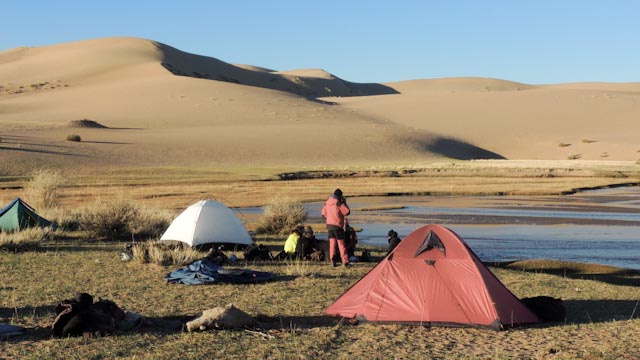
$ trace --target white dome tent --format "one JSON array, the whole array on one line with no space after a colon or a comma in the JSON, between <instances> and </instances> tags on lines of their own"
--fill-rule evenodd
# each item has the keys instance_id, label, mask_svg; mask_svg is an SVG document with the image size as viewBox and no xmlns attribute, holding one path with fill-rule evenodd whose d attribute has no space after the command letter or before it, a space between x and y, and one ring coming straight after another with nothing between
<instances>
[{"instance_id":1,"label":"white dome tent","mask_svg":"<svg viewBox=\"0 0 640 360\"><path fill-rule=\"evenodd\" d=\"M191 205L175 218L163 235L160 240L165 241L180 241L188 244L193 247L214 243L238 245L249 245L254 243L244 225L231 209L219 202L212 200L203 200Z\"/></svg>"}]
</instances>

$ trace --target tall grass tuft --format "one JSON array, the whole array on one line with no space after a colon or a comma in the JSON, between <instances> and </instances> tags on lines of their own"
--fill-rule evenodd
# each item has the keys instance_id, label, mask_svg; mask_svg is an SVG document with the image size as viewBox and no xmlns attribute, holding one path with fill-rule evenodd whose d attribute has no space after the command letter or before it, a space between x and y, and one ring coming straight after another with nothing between
<instances>
[{"instance_id":1,"label":"tall grass tuft","mask_svg":"<svg viewBox=\"0 0 640 360\"><path fill-rule=\"evenodd\" d=\"M32 227L20 231L8 233L6 232L0 232L0 250L7 250L13 252L21 252L36 249L40 246L41 242L55 239L57 232L50 227L40 228L42 227Z\"/></svg>"},{"instance_id":2,"label":"tall grass tuft","mask_svg":"<svg viewBox=\"0 0 640 360\"><path fill-rule=\"evenodd\" d=\"M170 252L171 265L181 266L186 265L191 263L199 257L201 256L198 251L190 247L174 247Z\"/></svg>"},{"instance_id":3,"label":"tall grass tuft","mask_svg":"<svg viewBox=\"0 0 640 360\"><path fill-rule=\"evenodd\" d=\"M181 266L189 264L201 256L199 252L191 247L179 245L175 246L171 244L164 244L156 241L154 242L138 243L134 245L132 249L133 253L133 260L142 264L149 263L161 265L172 265Z\"/></svg>"},{"instance_id":4,"label":"tall grass tuft","mask_svg":"<svg viewBox=\"0 0 640 360\"><path fill-rule=\"evenodd\" d=\"M131 239L146 240L150 238L159 236L166 228L171 220L171 215L169 212L157 209L145 208L138 205L131 200L123 197L119 197L109 200L100 200L96 205L84 208L79 210L78 219L78 224L80 229L88 232L90 236L101 239L114 240L129 240Z\"/></svg>"},{"instance_id":5,"label":"tall grass tuft","mask_svg":"<svg viewBox=\"0 0 640 360\"><path fill-rule=\"evenodd\" d=\"M263 213L258 222L256 229L256 233L261 234L278 234L283 235L288 233L298 225L303 224L307 217L307 213L302 203L296 201L286 197L274 198L270 199L263 209Z\"/></svg>"},{"instance_id":6,"label":"tall grass tuft","mask_svg":"<svg viewBox=\"0 0 640 360\"><path fill-rule=\"evenodd\" d=\"M31 176L31 180L26 184L25 189L26 197L29 203L36 208L49 209L56 207L58 205L59 193L59 188L67 181L60 171L45 169L34 171Z\"/></svg>"},{"instance_id":7,"label":"tall grass tuft","mask_svg":"<svg viewBox=\"0 0 640 360\"><path fill-rule=\"evenodd\" d=\"M307 277L312 275L316 273L316 268L312 267L310 261L295 260L289 261L291 262L286 262L286 267L284 268L284 272L286 275L293 276Z\"/></svg>"}]
</instances>

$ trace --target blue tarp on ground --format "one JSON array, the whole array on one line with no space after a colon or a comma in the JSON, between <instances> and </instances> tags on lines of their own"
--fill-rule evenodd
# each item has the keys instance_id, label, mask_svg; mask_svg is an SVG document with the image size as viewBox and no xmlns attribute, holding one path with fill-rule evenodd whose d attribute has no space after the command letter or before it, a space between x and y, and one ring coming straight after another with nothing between
<instances>
[{"instance_id":1,"label":"blue tarp on ground","mask_svg":"<svg viewBox=\"0 0 640 360\"><path fill-rule=\"evenodd\" d=\"M166 281L171 284L178 283L189 285L224 283L234 283L238 284L247 283L256 283L269 281L275 278L274 273L256 271L244 269L226 269L205 258L194 262L180 269L174 270L165 277Z\"/></svg>"},{"instance_id":2,"label":"blue tarp on ground","mask_svg":"<svg viewBox=\"0 0 640 360\"><path fill-rule=\"evenodd\" d=\"M20 335L24 334L25 329L19 326L12 325L1 323L0 324L0 338L13 336Z\"/></svg>"}]
</instances>

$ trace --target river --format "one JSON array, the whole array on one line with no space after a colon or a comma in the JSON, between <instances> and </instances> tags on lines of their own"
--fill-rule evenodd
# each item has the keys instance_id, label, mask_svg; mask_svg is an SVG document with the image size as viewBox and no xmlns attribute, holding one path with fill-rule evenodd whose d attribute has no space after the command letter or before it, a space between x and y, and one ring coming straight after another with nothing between
<instances>
[{"instance_id":1,"label":"river","mask_svg":"<svg viewBox=\"0 0 640 360\"><path fill-rule=\"evenodd\" d=\"M530 259L553 259L610 265L631 269L640 269L640 188L631 187L591 191L571 195L555 196L404 196L382 197L357 197L347 198L353 213L349 217L351 226L362 229L358 234L360 243L383 247L387 245L386 234L390 228L396 230L401 238L425 224L438 224L448 227L462 237L482 261L491 262ZM320 212L322 202L305 203L308 214L308 223L322 223ZM240 213L257 215L261 212L260 208L236 209ZM318 233L318 238L326 238L326 234Z\"/></svg>"}]
</instances>

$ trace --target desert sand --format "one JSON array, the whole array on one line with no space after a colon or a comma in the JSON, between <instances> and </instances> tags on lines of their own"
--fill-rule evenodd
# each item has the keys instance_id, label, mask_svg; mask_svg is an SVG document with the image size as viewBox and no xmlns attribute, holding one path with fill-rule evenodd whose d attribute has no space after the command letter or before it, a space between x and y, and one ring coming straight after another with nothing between
<instances>
[{"instance_id":1,"label":"desert sand","mask_svg":"<svg viewBox=\"0 0 640 360\"><path fill-rule=\"evenodd\" d=\"M212 57L186 53L167 45L140 38L105 38L39 47L23 47L0 52L0 171L5 175L20 174L41 166L80 169L140 166L253 167L290 168L413 167L444 160L495 159L524 160L592 160L636 162L640 157L640 120L640 83L589 83L546 85L529 85L504 80L480 78L425 79L383 84L360 84L346 81L321 69L271 70L256 65L233 65ZM70 127L71 120L89 119L107 127L103 129ZM81 142L65 141L69 134L81 135Z\"/></svg>"}]
</instances>

